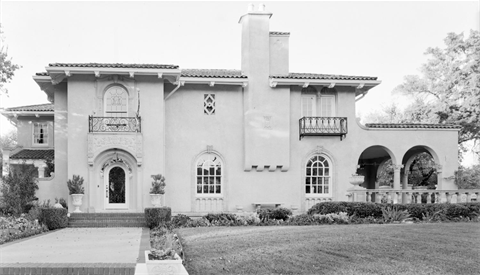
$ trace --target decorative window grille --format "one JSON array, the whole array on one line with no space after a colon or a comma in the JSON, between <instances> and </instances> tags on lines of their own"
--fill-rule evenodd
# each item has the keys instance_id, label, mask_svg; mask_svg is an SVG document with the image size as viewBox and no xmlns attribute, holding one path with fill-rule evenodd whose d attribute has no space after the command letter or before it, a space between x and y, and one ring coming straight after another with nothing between
<instances>
[{"instance_id":1,"label":"decorative window grille","mask_svg":"<svg viewBox=\"0 0 480 275\"><path fill-rule=\"evenodd\" d=\"M38 145L46 145L48 142L48 124L46 123L34 123L33 126L33 144Z\"/></svg>"},{"instance_id":2,"label":"decorative window grille","mask_svg":"<svg viewBox=\"0 0 480 275\"><path fill-rule=\"evenodd\" d=\"M127 91L123 88L119 86L113 86L108 89L105 93L104 99L105 101L105 117L127 117L128 103L128 95Z\"/></svg>"},{"instance_id":3,"label":"decorative window grille","mask_svg":"<svg viewBox=\"0 0 480 275\"><path fill-rule=\"evenodd\" d=\"M222 163L220 159L216 155L212 154L206 154L201 156L197 162L196 169L197 190L196 193L199 194L214 194L218 195L222 194Z\"/></svg>"},{"instance_id":4,"label":"decorative window grille","mask_svg":"<svg viewBox=\"0 0 480 275\"><path fill-rule=\"evenodd\" d=\"M215 94L204 94L204 114L209 115L214 115L215 113Z\"/></svg>"},{"instance_id":5,"label":"decorative window grille","mask_svg":"<svg viewBox=\"0 0 480 275\"><path fill-rule=\"evenodd\" d=\"M331 194L331 182L332 176L331 166L327 159L319 155L316 155L309 159L306 166L305 183L306 190L306 194Z\"/></svg>"}]
</instances>

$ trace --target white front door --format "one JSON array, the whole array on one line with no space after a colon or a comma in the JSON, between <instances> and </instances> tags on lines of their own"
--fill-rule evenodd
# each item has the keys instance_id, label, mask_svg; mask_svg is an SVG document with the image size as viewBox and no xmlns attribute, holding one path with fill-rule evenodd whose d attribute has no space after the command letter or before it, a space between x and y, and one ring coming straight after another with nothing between
<instances>
[{"instance_id":1,"label":"white front door","mask_svg":"<svg viewBox=\"0 0 480 275\"><path fill-rule=\"evenodd\" d=\"M128 181L129 177L125 169L121 166L116 165L116 166L109 167L104 175L105 183L104 187L105 209L128 209L129 187Z\"/></svg>"}]
</instances>

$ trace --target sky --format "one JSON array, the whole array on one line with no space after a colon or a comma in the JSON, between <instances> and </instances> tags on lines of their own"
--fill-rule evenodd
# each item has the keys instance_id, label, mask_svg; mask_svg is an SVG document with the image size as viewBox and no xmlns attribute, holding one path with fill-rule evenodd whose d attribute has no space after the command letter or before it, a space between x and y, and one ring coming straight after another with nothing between
<instances>
[{"instance_id":1,"label":"sky","mask_svg":"<svg viewBox=\"0 0 480 275\"><path fill-rule=\"evenodd\" d=\"M451 1L405 2L384 1L362 2L337 1L281 2L274 1L252 2L157 1L137 2L109 1L43 2L6 1L0 0L0 19L9 56L22 67L7 86L10 96L0 96L0 108L46 103L48 99L31 77L37 72L43 72L48 64L57 62L68 63L141 63L174 64L184 68L227 69L240 69L241 26L238 22L239 18L247 12L249 3L266 5L266 11L273 13L270 23L270 30L290 32L290 72L377 76L383 83L373 89L356 105L357 115L361 117L378 110L390 102L405 102L397 95L392 95L392 90L403 81L405 75L419 74L418 68L428 59L424 54L428 47L444 47L444 39L449 32L469 34L471 29L480 30L480 1ZM12 127L5 118L1 115L0 134L8 132Z\"/></svg>"}]
</instances>

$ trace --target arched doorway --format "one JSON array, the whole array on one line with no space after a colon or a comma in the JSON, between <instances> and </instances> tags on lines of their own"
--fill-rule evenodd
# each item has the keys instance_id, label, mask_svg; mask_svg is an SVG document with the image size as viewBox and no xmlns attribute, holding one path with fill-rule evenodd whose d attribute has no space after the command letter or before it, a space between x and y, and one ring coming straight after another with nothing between
<instances>
[{"instance_id":1,"label":"arched doorway","mask_svg":"<svg viewBox=\"0 0 480 275\"><path fill-rule=\"evenodd\" d=\"M105 200L105 209L128 209L128 199L129 195L128 180L127 174L125 168L120 165L114 165L106 169L104 178Z\"/></svg>"}]
</instances>

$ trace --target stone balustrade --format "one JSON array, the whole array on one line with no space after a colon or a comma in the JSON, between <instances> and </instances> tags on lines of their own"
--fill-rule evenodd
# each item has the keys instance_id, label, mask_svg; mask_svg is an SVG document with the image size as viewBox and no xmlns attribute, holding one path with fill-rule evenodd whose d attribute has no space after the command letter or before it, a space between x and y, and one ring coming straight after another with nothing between
<instances>
[{"instance_id":1,"label":"stone balustrade","mask_svg":"<svg viewBox=\"0 0 480 275\"><path fill-rule=\"evenodd\" d=\"M479 201L480 189L441 190L413 190L381 189L365 189L361 190L349 190L347 196L349 197L349 201L356 202L364 202L405 203L445 203L443 202L453 203Z\"/></svg>"},{"instance_id":2,"label":"stone balustrade","mask_svg":"<svg viewBox=\"0 0 480 275\"><path fill-rule=\"evenodd\" d=\"M209 197L201 198L203 197L199 197L195 199L196 212L222 212L223 210L223 198L219 197Z\"/></svg>"}]
</instances>

